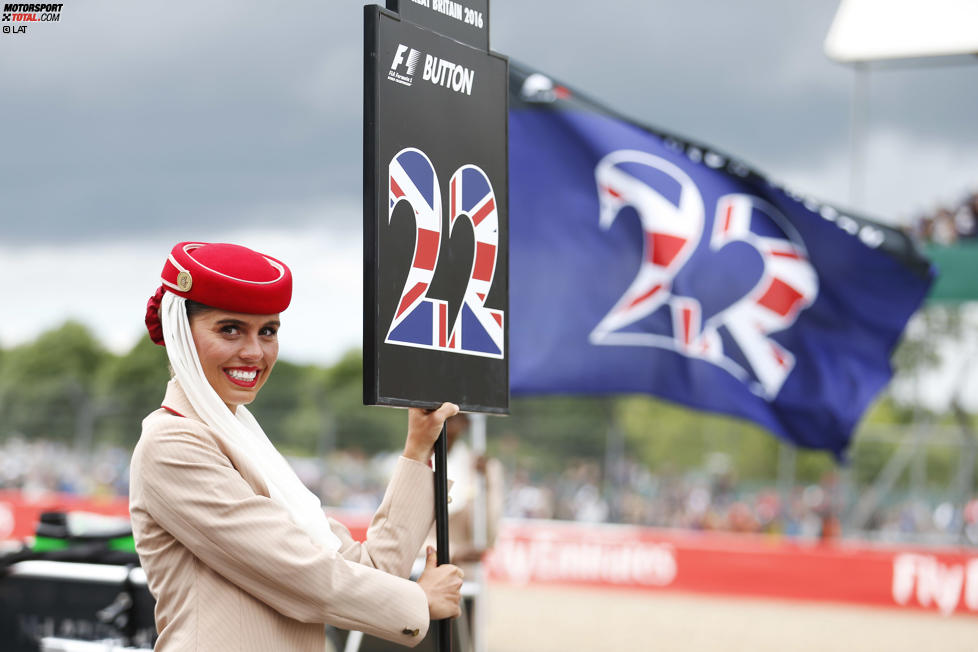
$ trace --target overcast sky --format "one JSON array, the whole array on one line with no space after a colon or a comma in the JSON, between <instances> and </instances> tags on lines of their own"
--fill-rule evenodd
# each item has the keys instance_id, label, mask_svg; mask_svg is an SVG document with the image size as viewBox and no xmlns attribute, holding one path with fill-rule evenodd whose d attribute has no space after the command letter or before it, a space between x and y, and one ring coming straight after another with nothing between
<instances>
[{"instance_id":1,"label":"overcast sky","mask_svg":"<svg viewBox=\"0 0 978 652\"><path fill-rule=\"evenodd\" d=\"M339 0L279 3L91 0L65 3L60 22L29 25L27 34L0 34L0 294L6 307L0 323L0 346L18 344L71 317L81 320L114 350L125 350L141 336L144 301L154 291L166 252L179 240L237 241L286 260L296 273L295 296L282 332L282 356L297 361L329 362L361 340L362 2ZM827 59L822 47L837 6L836 0L661 1L491 0L490 35L493 49L538 69L638 120L702 141L735 155L797 191L899 223L942 202L954 202L978 183L978 60L876 68L869 73L865 184L862 200L850 206L850 117L854 72Z\"/></svg>"}]
</instances>

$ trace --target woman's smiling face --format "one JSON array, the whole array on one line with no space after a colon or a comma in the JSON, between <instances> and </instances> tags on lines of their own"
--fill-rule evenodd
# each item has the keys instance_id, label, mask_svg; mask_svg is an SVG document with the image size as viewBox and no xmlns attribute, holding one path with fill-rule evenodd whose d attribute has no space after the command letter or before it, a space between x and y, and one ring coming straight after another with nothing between
<instances>
[{"instance_id":1,"label":"woman's smiling face","mask_svg":"<svg viewBox=\"0 0 978 652\"><path fill-rule=\"evenodd\" d=\"M191 330L204 375L224 403L234 412L237 406L251 403L263 385L276 361L278 352L278 342L277 333L280 326L279 314L256 315L209 309L193 315L191 319Z\"/></svg>"}]
</instances>

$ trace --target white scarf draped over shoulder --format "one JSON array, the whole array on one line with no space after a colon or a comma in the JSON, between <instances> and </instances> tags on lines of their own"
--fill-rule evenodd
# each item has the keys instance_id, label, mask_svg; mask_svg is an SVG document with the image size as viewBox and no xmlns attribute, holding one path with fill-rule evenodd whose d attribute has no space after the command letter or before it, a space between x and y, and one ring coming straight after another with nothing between
<instances>
[{"instance_id":1,"label":"white scarf draped over shoulder","mask_svg":"<svg viewBox=\"0 0 978 652\"><path fill-rule=\"evenodd\" d=\"M320 501L301 481L288 463L270 441L256 420L244 406L238 406L234 412L224 403L207 380L201 367L186 311L186 299L165 291L162 299L160 312L166 351L175 376L197 414L224 442L243 452L254 466L259 469L269 490L271 499L285 508L294 523L307 532L312 539L330 550L338 550L341 542L332 531Z\"/></svg>"}]
</instances>

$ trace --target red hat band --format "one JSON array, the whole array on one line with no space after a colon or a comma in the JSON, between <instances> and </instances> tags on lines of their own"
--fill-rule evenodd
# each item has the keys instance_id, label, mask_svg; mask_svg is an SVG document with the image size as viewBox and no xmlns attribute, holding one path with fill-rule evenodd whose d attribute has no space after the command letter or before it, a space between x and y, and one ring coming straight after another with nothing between
<instances>
[{"instance_id":1,"label":"red hat band","mask_svg":"<svg viewBox=\"0 0 978 652\"><path fill-rule=\"evenodd\" d=\"M182 242L175 246L168 257L161 274L162 283L170 292L196 302L227 311L254 314L272 314L284 311L291 301L292 281L290 269L281 261L239 245L216 243Z\"/></svg>"}]
</instances>

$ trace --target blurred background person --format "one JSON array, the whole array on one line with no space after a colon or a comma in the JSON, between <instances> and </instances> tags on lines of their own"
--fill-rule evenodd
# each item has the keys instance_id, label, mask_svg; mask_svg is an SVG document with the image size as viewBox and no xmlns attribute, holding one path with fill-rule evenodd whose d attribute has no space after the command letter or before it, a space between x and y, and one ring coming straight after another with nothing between
<instances>
[{"instance_id":1,"label":"blurred background person","mask_svg":"<svg viewBox=\"0 0 978 652\"><path fill-rule=\"evenodd\" d=\"M470 426L470 417L466 414L458 414L446 420L447 473L452 482L449 494L449 547L453 564L460 565L480 561L487 550L493 546L498 532L499 522L503 512L504 494L504 473L500 462L483 454L476 454L464 437ZM485 516L485 540L476 541L476 522L479 503ZM434 530L429 537L429 542L434 542ZM484 482L484 491L479 488L480 480Z\"/></svg>"}]
</instances>

